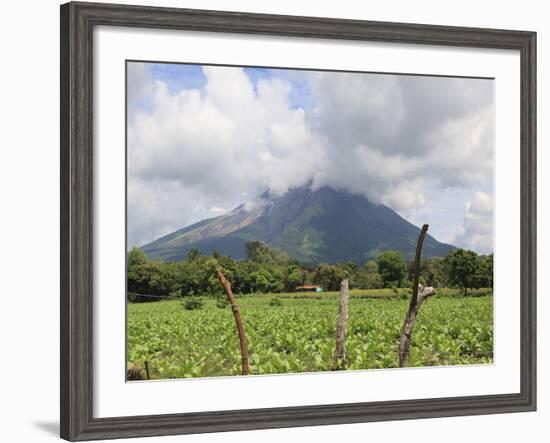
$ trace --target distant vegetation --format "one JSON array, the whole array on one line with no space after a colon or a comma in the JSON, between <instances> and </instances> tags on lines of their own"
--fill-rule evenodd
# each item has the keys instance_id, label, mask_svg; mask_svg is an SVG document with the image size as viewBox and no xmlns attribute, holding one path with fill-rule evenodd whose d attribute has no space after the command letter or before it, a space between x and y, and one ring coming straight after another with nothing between
<instances>
[{"instance_id":1,"label":"distant vegetation","mask_svg":"<svg viewBox=\"0 0 550 443\"><path fill-rule=\"evenodd\" d=\"M149 259L141 249L133 248L128 255L128 296L130 301L155 301L161 298L175 298L208 295L219 296L223 290L214 273L216 266L221 266L236 294L266 294L292 292L299 286L305 284L318 284L326 291L337 291L343 278L349 278L351 289L394 288L411 288L412 263L406 261L399 251L386 251L379 253L376 259L369 261L362 267L354 263L322 264L313 267L303 265L289 258L286 254L259 241L250 241L245 244L246 260L235 260L214 251L211 255L203 255L199 249L190 249L186 259L178 262L165 262ZM479 255L472 251L460 249L449 250L446 258L429 258L421 260L420 283L427 286L457 288L466 296L475 288L493 288L493 255ZM156 297L142 297L146 295Z\"/></svg>"}]
</instances>

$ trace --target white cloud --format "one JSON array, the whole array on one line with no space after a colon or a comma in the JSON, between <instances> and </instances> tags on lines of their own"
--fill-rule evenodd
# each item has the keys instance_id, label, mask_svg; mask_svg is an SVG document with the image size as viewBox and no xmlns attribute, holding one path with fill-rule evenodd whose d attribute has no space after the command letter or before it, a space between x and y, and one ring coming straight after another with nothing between
<instances>
[{"instance_id":1,"label":"white cloud","mask_svg":"<svg viewBox=\"0 0 550 443\"><path fill-rule=\"evenodd\" d=\"M328 138L327 160L317 177L319 183L338 185L365 194L372 200L384 202L399 201L399 209L406 211L423 202L422 188L433 182L445 187L466 187L477 186L491 179L493 152L492 83L486 80L360 74L307 72L302 75L308 78L314 94L319 97L319 104L309 116L310 125Z\"/></svg>"},{"instance_id":2,"label":"white cloud","mask_svg":"<svg viewBox=\"0 0 550 443\"><path fill-rule=\"evenodd\" d=\"M467 203L464 218L464 222L455 239L455 244L462 247L475 250L482 253L489 253L493 252L493 200L492 196L481 191L477 191L474 195L473 200Z\"/></svg>"},{"instance_id":3,"label":"white cloud","mask_svg":"<svg viewBox=\"0 0 550 443\"><path fill-rule=\"evenodd\" d=\"M186 89L175 94L170 92L166 84L151 77L145 64L129 64L129 105L132 109L128 130L129 186L129 241L135 243L149 241L168 231L185 226L202 218L219 214L218 208L232 208L267 190L276 193L310 182L315 186L329 185L365 195L373 201L386 204L406 216L435 213L431 218L443 224L445 217L427 196L437 188L486 189L492 178L492 82L485 80L342 73L271 71L271 77L260 79L254 85L243 69L226 67L203 67L207 85L201 90ZM308 86L312 105L302 108L299 103L290 103L296 79ZM147 110L131 104L138 99L149 103Z\"/></svg>"},{"instance_id":4,"label":"white cloud","mask_svg":"<svg viewBox=\"0 0 550 443\"><path fill-rule=\"evenodd\" d=\"M232 207L268 189L281 194L290 187L305 184L319 167L323 155L319 138L307 126L303 109L291 109L288 102L290 85L283 80L261 81L258 85L256 94L252 84L241 68L204 68L208 81L204 94L195 90L184 90L172 96L163 82L157 81L151 98L154 112L140 112L130 121L128 133L129 189L139 188L145 195L129 193L129 201L139 200L129 205L129 237L132 244L153 239L166 229L165 222L169 219L181 227L195 220L197 216L206 216L208 211L197 211L197 203L205 207ZM133 221L147 219L146 223ZM153 200L158 197L164 204Z\"/></svg>"}]
</instances>

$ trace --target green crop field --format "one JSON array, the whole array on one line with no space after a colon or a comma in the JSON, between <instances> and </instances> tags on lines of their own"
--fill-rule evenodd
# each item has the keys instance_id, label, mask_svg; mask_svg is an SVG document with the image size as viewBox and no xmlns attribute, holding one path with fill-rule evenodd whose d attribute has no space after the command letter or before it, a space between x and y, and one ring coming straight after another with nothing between
<instances>
[{"instance_id":1,"label":"green crop field","mask_svg":"<svg viewBox=\"0 0 550 443\"><path fill-rule=\"evenodd\" d=\"M176 300L145 303L128 303L128 365L143 368L147 360L151 379L239 375L241 370L239 341L231 309L217 306L215 297L203 297L203 309L185 310L182 302ZM330 370L334 351L338 298L336 293L316 294L270 294L237 297L248 341L251 374L265 374ZM413 366L484 364L492 362L493 342L493 300L490 291L479 291L475 297L458 297L455 290L439 290L438 295L423 304L414 330L411 354ZM351 291L346 346L349 357L349 370L398 367L398 351L400 332L409 303L408 290L386 290Z\"/></svg>"}]
</instances>

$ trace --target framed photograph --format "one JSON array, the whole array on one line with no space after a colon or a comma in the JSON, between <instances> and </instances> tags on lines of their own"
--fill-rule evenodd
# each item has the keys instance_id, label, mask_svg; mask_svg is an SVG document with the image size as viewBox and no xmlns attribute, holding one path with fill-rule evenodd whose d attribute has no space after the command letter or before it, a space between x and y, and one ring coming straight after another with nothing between
<instances>
[{"instance_id":1,"label":"framed photograph","mask_svg":"<svg viewBox=\"0 0 550 443\"><path fill-rule=\"evenodd\" d=\"M61 438L72 441L530 411L536 410L536 38L533 32L89 3L69 3L61 6Z\"/></svg>"}]
</instances>

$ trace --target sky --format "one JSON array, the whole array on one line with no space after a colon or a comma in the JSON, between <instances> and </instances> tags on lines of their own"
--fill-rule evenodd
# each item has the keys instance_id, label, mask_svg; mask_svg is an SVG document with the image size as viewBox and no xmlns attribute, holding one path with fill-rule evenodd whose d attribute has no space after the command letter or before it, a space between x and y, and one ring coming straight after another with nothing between
<instances>
[{"instance_id":1,"label":"sky","mask_svg":"<svg viewBox=\"0 0 550 443\"><path fill-rule=\"evenodd\" d=\"M129 62L127 71L128 127L128 248L145 244L161 236L206 218L220 215L268 190L275 194L283 194L290 188L310 183L315 189L325 185L365 196L372 202L387 205L415 225L430 224L430 234L440 241L488 254L493 248L493 80L481 79L216 66Z\"/></svg>"}]
</instances>

